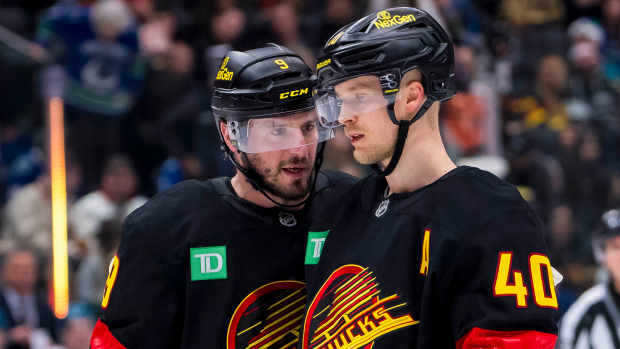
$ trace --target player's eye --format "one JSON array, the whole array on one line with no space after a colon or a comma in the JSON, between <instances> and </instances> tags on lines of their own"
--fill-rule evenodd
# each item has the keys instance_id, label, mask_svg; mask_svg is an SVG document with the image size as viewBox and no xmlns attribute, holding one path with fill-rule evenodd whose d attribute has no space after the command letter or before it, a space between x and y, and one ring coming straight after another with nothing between
<instances>
[{"instance_id":1,"label":"player's eye","mask_svg":"<svg viewBox=\"0 0 620 349\"><path fill-rule=\"evenodd\" d=\"M286 134L286 128L284 127L274 127L273 129L272 127L270 134L273 136L282 136Z\"/></svg>"},{"instance_id":2,"label":"player's eye","mask_svg":"<svg viewBox=\"0 0 620 349\"><path fill-rule=\"evenodd\" d=\"M313 131L316 127L315 122L309 122L302 127L302 131L305 133L307 133Z\"/></svg>"},{"instance_id":3,"label":"player's eye","mask_svg":"<svg viewBox=\"0 0 620 349\"><path fill-rule=\"evenodd\" d=\"M362 103L368 101L368 96L365 94L355 94L355 98L356 102Z\"/></svg>"}]
</instances>

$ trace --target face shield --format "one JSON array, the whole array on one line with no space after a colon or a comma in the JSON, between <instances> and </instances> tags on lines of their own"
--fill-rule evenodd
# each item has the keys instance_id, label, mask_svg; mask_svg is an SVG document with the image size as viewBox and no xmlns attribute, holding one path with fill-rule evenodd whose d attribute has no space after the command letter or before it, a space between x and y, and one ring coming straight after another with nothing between
<instances>
[{"instance_id":1,"label":"face shield","mask_svg":"<svg viewBox=\"0 0 620 349\"><path fill-rule=\"evenodd\" d=\"M391 102L398 89L386 90L383 85L381 78L374 75L365 75L350 79L319 90L315 95L315 104L319 120L322 124L327 125L332 128L341 125L347 118L369 114L375 114L381 111L385 111L387 107Z\"/></svg>"},{"instance_id":2,"label":"face shield","mask_svg":"<svg viewBox=\"0 0 620 349\"><path fill-rule=\"evenodd\" d=\"M285 116L266 118L256 118L243 121L227 121L228 134L236 147L243 152L248 153L258 153L290 149L307 146L315 146L319 143L330 139L334 137L334 130L328 126L320 123L316 111L311 111Z\"/></svg>"}]
</instances>

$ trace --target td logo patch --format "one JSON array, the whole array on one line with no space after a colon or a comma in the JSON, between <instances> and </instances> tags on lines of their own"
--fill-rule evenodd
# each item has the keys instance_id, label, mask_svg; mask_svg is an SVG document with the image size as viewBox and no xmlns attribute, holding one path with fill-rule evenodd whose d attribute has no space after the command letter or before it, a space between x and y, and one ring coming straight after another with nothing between
<instances>
[{"instance_id":1,"label":"td logo patch","mask_svg":"<svg viewBox=\"0 0 620 349\"><path fill-rule=\"evenodd\" d=\"M326 239L329 232L329 230L325 231L319 232L308 232L308 238L305 259L305 265L313 265L318 264L324 245Z\"/></svg>"},{"instance_id":2,"label":"td logo patch","mask_svg":"<svg viewBox=\"0 0 620 349\"><path fill-rule=\"evenodd\" d=\"M213 246L211 247L202 247L190 248L190 257L191 279L193 281L216 279L227 279L227 267L226 246Z\"/></svg>"}]
</instances>

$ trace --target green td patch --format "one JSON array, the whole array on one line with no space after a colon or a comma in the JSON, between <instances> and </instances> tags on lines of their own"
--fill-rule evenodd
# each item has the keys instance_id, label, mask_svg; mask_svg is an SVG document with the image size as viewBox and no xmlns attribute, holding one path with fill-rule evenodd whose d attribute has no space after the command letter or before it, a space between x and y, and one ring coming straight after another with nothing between
<instances>
[{"instance_id":1,"label":"green td patch","mask_svg":"<svg viewBox=\"0 0 620 349\"><path fill-rule=\"evenodd\" d=\"M210 247L200 247L190 248L190 257L191 281L218 279L227 279L227 267L226 246L212 246Z\"/></svg>"},{"instance_id":2,"label":"green td patch","mask_svg":"<svg viewBox=\"0 0 620 349\"><path fill-rule=\"evenodd\" d=\"M314 265L318 263L320 259L321 253L327 236L329 232L329 230L325 231L319 232L308 232L308 238L305 259L305 265Z\"/></svg>"}]
</instances>

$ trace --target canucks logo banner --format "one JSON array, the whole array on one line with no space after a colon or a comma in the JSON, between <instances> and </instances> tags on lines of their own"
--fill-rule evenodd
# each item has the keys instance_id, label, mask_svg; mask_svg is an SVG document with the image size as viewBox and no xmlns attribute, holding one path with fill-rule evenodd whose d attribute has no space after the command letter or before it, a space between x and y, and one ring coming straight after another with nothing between
<instances>
[{"instance_id":1,"label":"canucks logo banner","mask_svg":"<svg viewBox=\"0 0 620 349\"><path fill-rule=\"evenodd\" d=\"M419 323L408 314L405 307L407 303L402 300L398 294L391 294L380 289L373 272L366 268L356 265L345 265L335 270L323 285L310 305L304 322L303 331L302 349L350 349L359 348L368 349L372 348L375 339L401 328L412 326Z\"/></svg>"},{"instance_id":2,"label":"canucks logo banner","mask_svg":"<svg viewBox=\"0 0 620 349\"><path fill-rule=\"evenodd\" d=\"M293 349L297 348L306 300L306 291L304 282L294 281L277 281L263 286L249 294L236 309L230 322L227 335L227 349L267 349L271 348L286 349Z\"/></svg>"}]
</instances>

